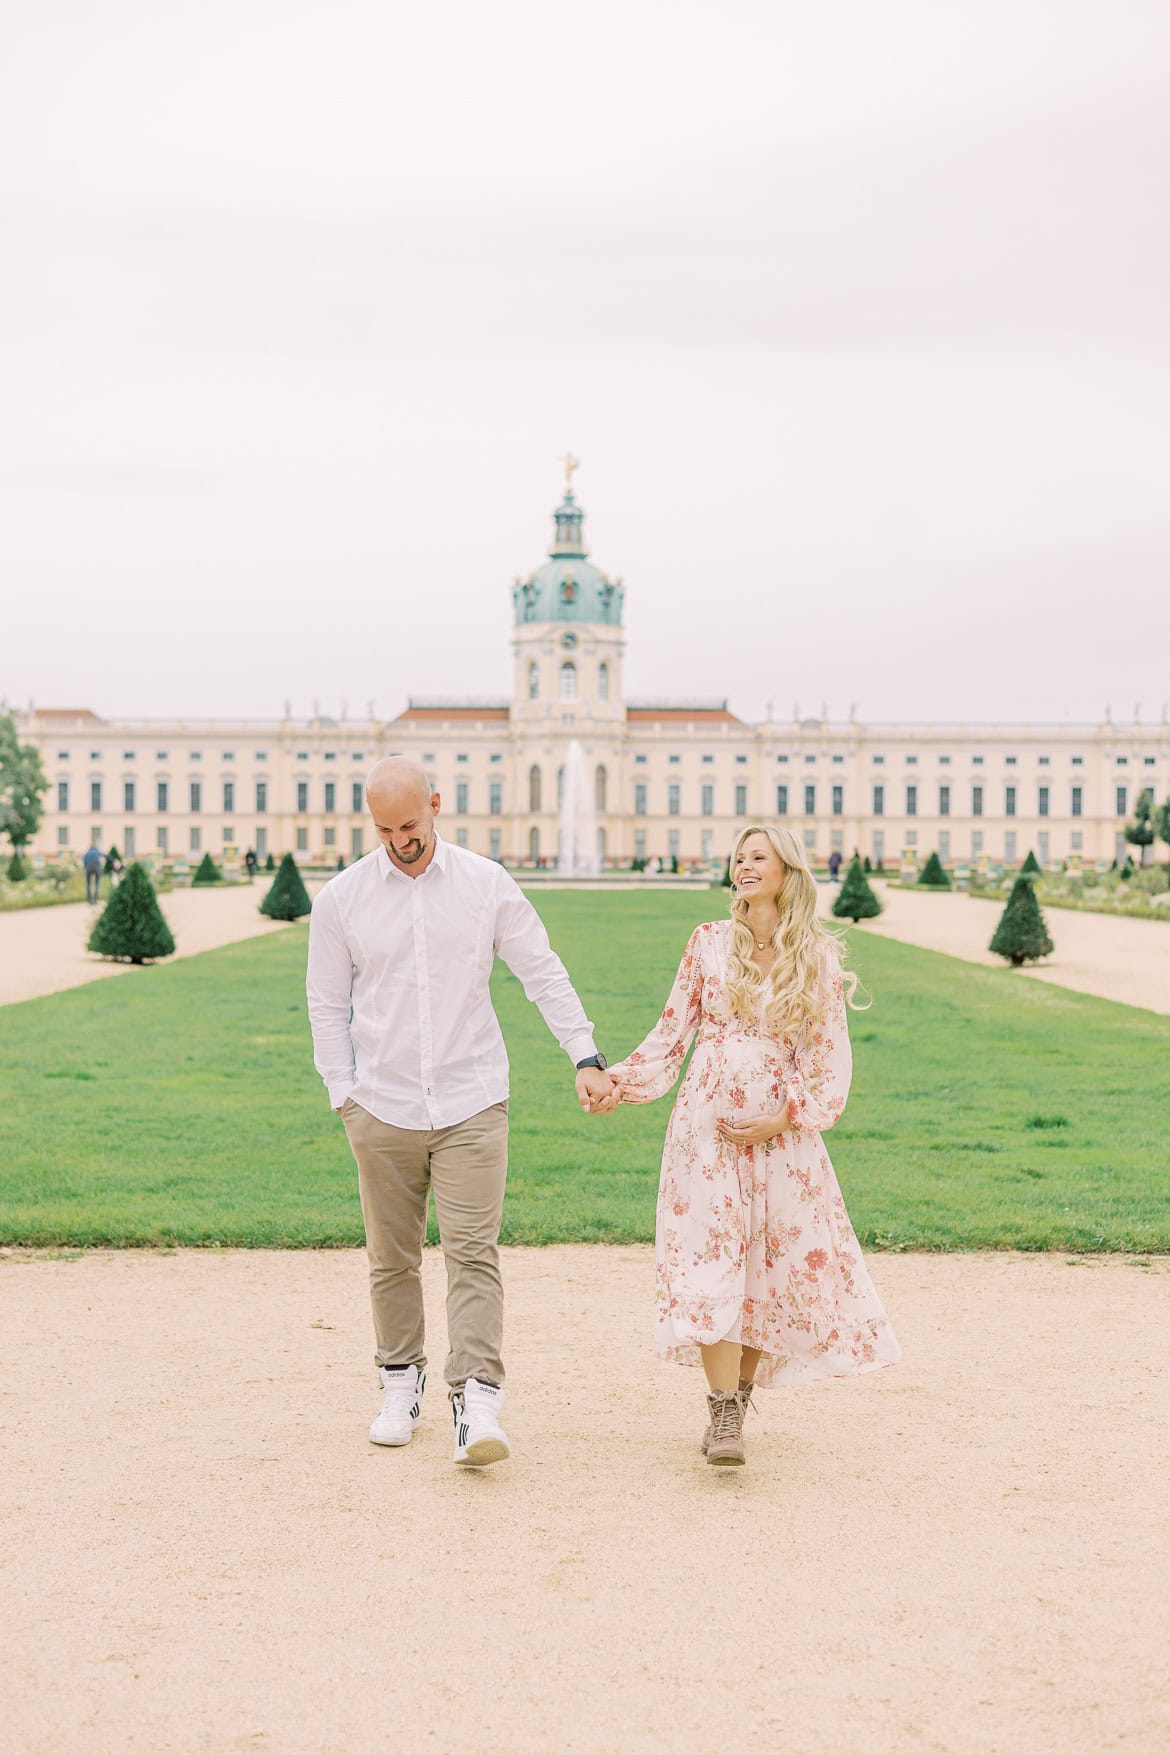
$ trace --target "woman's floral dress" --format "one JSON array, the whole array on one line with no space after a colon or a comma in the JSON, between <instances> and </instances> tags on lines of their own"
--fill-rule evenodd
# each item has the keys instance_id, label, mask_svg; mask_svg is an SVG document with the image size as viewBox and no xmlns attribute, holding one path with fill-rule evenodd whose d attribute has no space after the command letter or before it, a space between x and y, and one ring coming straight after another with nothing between
<instances>
[{"instance_id":1,"label":"woman's floral dress","mask_svg":"<svg viewBox=\"0 0 1170 1755\"><path fill-rule=\"evenodd\" d=\"M667 1358L699 1364L699 1345L728 1340L761 1350L757 1384L861 1373L895 1362L901 1352L865 1266L822 1137L844 1111L852 1067L842 978L836 951L826 944L821 951L824 1001L820 1019L791 1040L767 1033L762 992L757 1022L732 1017L725 987L733 926L729 921L701 925L691 936L665 1009L656 1027L614 1072L621 1076L623 1101L651 1102L673 1086L694 1037L698 1043L666 1132L657 1214L656 1350ZM736 1147L716 1133L718 1118L738 1122L782 1113L789 1117L787 1130L761 1147Z\"/></svg>"}]
</instances>

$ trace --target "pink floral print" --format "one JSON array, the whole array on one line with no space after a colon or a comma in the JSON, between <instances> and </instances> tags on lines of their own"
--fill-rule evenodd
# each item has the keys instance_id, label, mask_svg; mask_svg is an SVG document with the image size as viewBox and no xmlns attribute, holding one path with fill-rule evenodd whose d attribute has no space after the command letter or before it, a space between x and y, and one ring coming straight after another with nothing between
<instances>
[{"instance_id":1,"label":"pink floral print","mask_svg":"<svg viewBox=\"0 0 1170 1755\"><path fill-rule=\"evenodd\" d=\"M866 1268L822 1136L844 1111L852 1070L843 982L836 952L828 945L822 952L823 1003L819 1020L791 1040L768 1033L761 994L758 1016L750 1021L732 1016L725 987L732 928L730 921L703 924L691 935L661 1019L637 1049L613 1070L621 1077L624 1102L652 1102L674 1086L693 1040L697 1046L670 1118L665 1140L657 1212L655 1345L662 1357L700 1364L699 1345L727 1339L761 1350L758 1384L862 1373L897 1361L901 1351ZM785 1130L762 1147L737 1147L717 1134L716 1120L784 1114Z\"/></svg>"}]
</instances>

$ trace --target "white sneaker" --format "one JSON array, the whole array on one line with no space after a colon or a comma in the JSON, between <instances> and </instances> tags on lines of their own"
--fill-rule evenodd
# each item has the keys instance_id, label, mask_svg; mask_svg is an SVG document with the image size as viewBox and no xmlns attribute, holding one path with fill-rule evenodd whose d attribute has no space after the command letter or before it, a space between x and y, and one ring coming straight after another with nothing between
<instances>
[{"instance_id":1,"label":"white sneaker","mask_svg":"<svg viewBox=\"0 0 1170 1755\"><path fill-rule=\"evenodd\" d=\"M403 1446L408 1444L421 1419L421 1407L427 1374L411 1365L396 1369L380 1368L380 1377L385 1391L382 1409L370 1427L369 1438L374 1443L389 1446Z\"/></svg>"},{"instance_id":2,"label":"white sneaker","mask_svg":"<svg viewBox=\"0 0 1170 1755\"><path fill-rule=\"evenodd\" d=\"M483 1466L506 1459L510 1453L509 1441L498 1423L504 1400L504 1391L500 1388L469 1377L461 1394L456 1394L452 1399L455 1428L454 1463L469 1466Z\"/></svg>"}]
</instances>

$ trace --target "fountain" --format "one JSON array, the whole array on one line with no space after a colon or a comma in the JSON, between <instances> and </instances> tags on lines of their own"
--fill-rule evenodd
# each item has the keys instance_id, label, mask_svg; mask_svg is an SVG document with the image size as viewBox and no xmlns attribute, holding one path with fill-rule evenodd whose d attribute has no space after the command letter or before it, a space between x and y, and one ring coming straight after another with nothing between
<instances>
[{"instance_id":1,"label":"fountain","mask_svg":"<svg viewBox=\"0 0 1170 1755\"><path fill-rule=\"evenodd\" d=\"M593 877L598 875L597 833L593 794L581 744L576 738L568 744L561 791L557 863L557 874L572 877Z\"/></svg>"}]
</instances>

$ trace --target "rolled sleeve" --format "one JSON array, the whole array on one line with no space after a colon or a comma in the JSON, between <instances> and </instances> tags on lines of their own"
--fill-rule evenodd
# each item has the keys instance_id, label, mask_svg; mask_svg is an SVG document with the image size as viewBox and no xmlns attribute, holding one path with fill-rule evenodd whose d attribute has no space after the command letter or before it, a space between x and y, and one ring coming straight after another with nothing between
<instances>
[{"instance_id":1,"label":"rolled sleeve","mask_svg":"<svg viewBox=\"0 0 1170 1755\"><path fill-rule=\"evenodd\" d=\"M350 1028L354 966L335 901L326 888L316 897L310 917L309 946L306 979L307 1002L314 1047L314 1063L328 1091L331 1107L339 1109L355 1083L355 1060Z\"/></svg>"}]
</instances>

